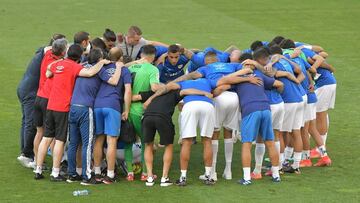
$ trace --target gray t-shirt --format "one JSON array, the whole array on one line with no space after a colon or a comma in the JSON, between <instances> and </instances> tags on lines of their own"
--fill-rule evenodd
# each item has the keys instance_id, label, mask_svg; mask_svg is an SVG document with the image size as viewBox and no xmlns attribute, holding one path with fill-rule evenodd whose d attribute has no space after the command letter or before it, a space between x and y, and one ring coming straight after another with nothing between
<instances>
[{"instance_id":1,"label":"gray t-shirt","mask_svg":"<svg viewBox=\"0 0 360 203\"><path fill-rule=\"evenodd\" d=\"M122 43L118 43L117 46L118 47L122 49L123 55L127 55L131 57L134 61L135 60L139 53L141 48L145 45L149 43L148 42L146 39L142 38L141 38L138 44L134 46L130 45L125 42L126 40L125 38Z\"/></svg>"}]
</instances>

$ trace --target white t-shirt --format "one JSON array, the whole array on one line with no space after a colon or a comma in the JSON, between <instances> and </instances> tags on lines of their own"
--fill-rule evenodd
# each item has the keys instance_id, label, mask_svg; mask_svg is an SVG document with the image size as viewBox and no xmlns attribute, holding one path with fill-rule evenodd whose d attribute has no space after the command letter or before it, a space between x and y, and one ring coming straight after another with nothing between
<instances>
[{"instance_id":1,"label":"white t-shirt","mask_svg":"<svg viewBox=\"0 0 360 203\"><path fill-rule=\"evenodd\" d=\"M126 36L124 40L122 43L118 43L118 45L117 46L122 49L123 53L123 55L127 55L131 57L134 61L135 60L139 53L141 48L145 45L149 43L148 42L146 39L142 38L140 40L138 44L133 46L126 43Z\"/></svg>"}]
</instances>

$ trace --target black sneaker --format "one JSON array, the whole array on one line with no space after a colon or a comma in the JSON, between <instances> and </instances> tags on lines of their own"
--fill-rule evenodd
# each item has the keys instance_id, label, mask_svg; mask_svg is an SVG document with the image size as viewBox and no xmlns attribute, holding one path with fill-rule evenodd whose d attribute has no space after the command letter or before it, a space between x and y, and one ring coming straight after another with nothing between
<instances>
[{"instance_id":1,"label":"black sneaker","mask_svg":"<svg viewBox=\"0 0 360 203\"><path fill-rule=\"evenodd\" d=\"M44 179L44 176L40 173L35 173L34 179L37 180Z\"/></svg>"},{"instance_id":2,"label":"black sneaker","mask_svg":"<svg viewBox=\"0 0 360 203\"><path fill-rule=\"evenodd\" d=\"M176 185L179 186L186 186L186 177L181 177L176 181Z\"/></svg>"},{"instance_id":3,"label":"black sneaker","mask_svg":"<svg viewBox=\"0 0 360 203\"><path fill-rule=\"evenodd\" d=\"M116 178L114 177L115 178L111 178L107 176L103 179L102 183L103 182L105 184L112 184L116 182Z\"/></svg>"},{"instance_id":4,"label":"black sneaker","mask_svg":"<svg viewBox=\"0 0 360 203\"><path fill-rule=\"evenodd\" d=\"M95 177L95 179L98 183L102 183L104 179L104 177L100 174L95 174L94 179Z\"/></svg>"},{"instance_id":5,"label":"black sneaker","mask_svg":"<svg viewBox=\"0 0 360 203\"><path fill-rule=\"evenodd\" d=\"M166 179L161 178L161 181L160 186L163 187L171 186L173 183L174 182L171 182L169 178L164 178Z\"/></svg>"},{"instance_id":6,"label":"black sneaker","mask_svg":"<svg viewBox=\"0 0 360 203\"><path fill-rule=\"evenodd\" d=\"M69 183L78 182L78 181L82 181L82 177L77 174L73 176L69 176L67 180L65 180Z\"/></svg>"},{"instance_id":7,"label":"black sneaker","mask_svg":"<svg viewBox=\"0 0 360 203\"><path fill-rule=\"evenodd\" d=\"M83 179L81 183L79 184L84 185L88 186L86 185L94 185L103 183L101 182L96 181L95 177L92 176L90 179Z\"/></svg>"},{"instance_id":8,"label":"black sneaker","mask_svg":"<svg viewBox=\"0 0 360 203\"><path fill-rule=\"evenodd\" d=\"M289 173L301 174L300 169L298 168L294 169L293 167L288 167L284 169L283 167L284 171L284 172Z\"/></svg>"},{"instance_id":9,"label":"black sneaker","mask_svg":"<svg viewBox=\"0 0 360 203\"><path fill-rule=\"evenodd\" d=\"M59 174L57 177L55 177L51 175L50 177L50 181L55 182L60 182L68 180L63 176Z\"/></svg>"},{"instance_id":10,"label":"black sneaker","mask_svg":"<svg viewBox=\"0 0 360 203\"><path fill-rule=\"evenodd\" d=\"M209 177L211 176L205 176L204 184L206 185L210 185L210 186L215 184L215 181L214 180Z\"/></svg>"}]
</instances>

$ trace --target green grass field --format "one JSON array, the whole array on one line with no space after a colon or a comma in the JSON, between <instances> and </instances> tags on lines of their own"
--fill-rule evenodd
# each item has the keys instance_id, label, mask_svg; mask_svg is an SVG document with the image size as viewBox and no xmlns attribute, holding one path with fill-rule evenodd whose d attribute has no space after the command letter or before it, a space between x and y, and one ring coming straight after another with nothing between
<instances>
[{"instance_id":1,"label":"green grass field","mask_svg":"<svg viewBox=\"0 0 360 203\"><path fill-rule=\"evenodd\" d=\"M152 1L139 0L125 1L66 0L62 1L44 0L0 0L0 74L1 80L0 91L1 95L0 100L0 202L80 202L84 201L103 202L239 202L247 201L298 202L360 202L360 149L360 114L359 69L360 59L358 55L360 46L359 24L360 14L360 0L321 0L313 1L307 0L299 1L277 0L272 1L246 0L233 1L199 0L168 1L164 0ZM300 41L322 45L330 55L328 61L338 69L335 74L338 81L336 108L330 115L331 124L328 141L328 151L333 160L333 166L326 168L308 168L302 170L302 175L284 175L282 184L274 184L267 178L255 182L249 187L243 187L235 183L242 175L240 160L240 143L235 144L233 163L233 181L219 180L215 186L207 187L197 180L197 176L203 172L201 145L194 146L189 171L189 185L183 188L175 187L162 188L158 185L149 189L140 181L129 183L124 180L111 186L103 185L88 188L91 192L90 196L72 197L73 190L86 188L78 184L52 183L47 179L35 182L32 171L21 167L16 158L19 153L20 106L16 94L16 88L29 61L38 47L47 43L52 33L65 33L71 40L74 33L81 30L89 31L92 37L100 36L105 28L109 27L118 32L125 32L129 26L134 24L140 26L146 38L171 43L178 42L189 48L203 48L209 45L222 49L232 44L246 49L253 40L269 40L276 35L282 35ZM174 181L179 175L179 145L175 147L174 160L170 176ZM221 142L219 151L217 172L221 173L224 166L223 144ZM156 158L156 173L161 174L161 149Z\"/></svg>"}]
</instances>

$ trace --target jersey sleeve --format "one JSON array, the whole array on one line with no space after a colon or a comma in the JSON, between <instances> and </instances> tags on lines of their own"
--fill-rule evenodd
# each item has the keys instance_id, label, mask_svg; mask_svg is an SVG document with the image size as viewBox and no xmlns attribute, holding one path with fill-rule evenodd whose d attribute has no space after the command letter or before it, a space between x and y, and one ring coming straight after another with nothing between
<instances>
[{"instance_id":1,"label":"jersey sleeve","mask_svg":"<svg viewBox=\"0 0 360 203\"><path fill-rule=\"evenodd\" d=\"M84 67L83 66L79 64L75 64L73 68L72 67L73 73L74 76L78 76L80 72Z\"/></svg>"},{"instance_id":2,"label":"jersey sleeve","mask_svg":"<svg viewBox=\"0 0 360 203\"><path fill-rule=\"evenodd\" d=\"M185 65L182 67L186 67L185 66L189 61L188 57L187 59L186 56L182 55L181 54L178 64L180 64Z\"/></svg>"},{"instance_id":3,"label":"jersey sleeve","mask_svg":"<svg viewBox=\"0 0 360 203\"><path fill-rule=\"evenodd\" d=\"M309 49L305 48L303 48L302 51L305 55L307 58L313 58L316 54L316 53Z\"/></svg>"},{"instance_id":4,"label":"jersey sleeve","mask_svg":"<svg viewBox=\"0 0 360 203\"><path fill-rule=\"evenodd\" d=\"M111 78L110 74L106 71L108 70L103 67L98 73L99 78L103 81L106 82Z\"/></svg>"},{"instance_id":5,"label":"jersey sleeve","mask_svg":"<svg viewBox=\"0 0 360 203\"><path fill-rule=\"evenodd\" d=\"M121 76L124 82L124 84L130 84L132 83L132 79L130 71L129 72L128 68L124 67L122 67Z\"/></svg>"},{"instance_id":6,"label":"jersey sleeve","mask_svg":"<svg viewBox=\"0 0 360 203\"><path fill-rule=\"evenodd\" d=\"M159 70L155 67L154 66L151 70L150 75L150 81L149 79L150 84L153 84L160 83L159 78Z\"/></svg>"},{"instance_id":7,"label":"jersey sleeve","mask_svg":"<svg viewBox=\"0 0 360 203\"><path fill-rule=\"evenodd\" d=\"M264 88L267 90L271 90L275 81L276 80L272 77L267 76L262 73L257 72L257 76L258 74L263 80Z\"/></svg>"},{"instance_id":8,"label":"jersey sleeve","mask_svg":"<svg viewBox=\"0 0 360 203\"><path fill-rule=\"evenodd\" d=\"M202 77L205 77L206 76L207 68L208 67L204 66L202 67L197 69L196 71L202 75Z\"/></svg>"},{"instance_id":9,"label":"jersey sleeve","mask_svg":"<svg viewBox=\"0 0 360 203\"><path fill-rule=\"evenodd\" d=\"M307 70L311 68L311 66L308 62L301 58L300 58L303 62L305 66L306 70Z\"/></svg>"}]
</instances>

